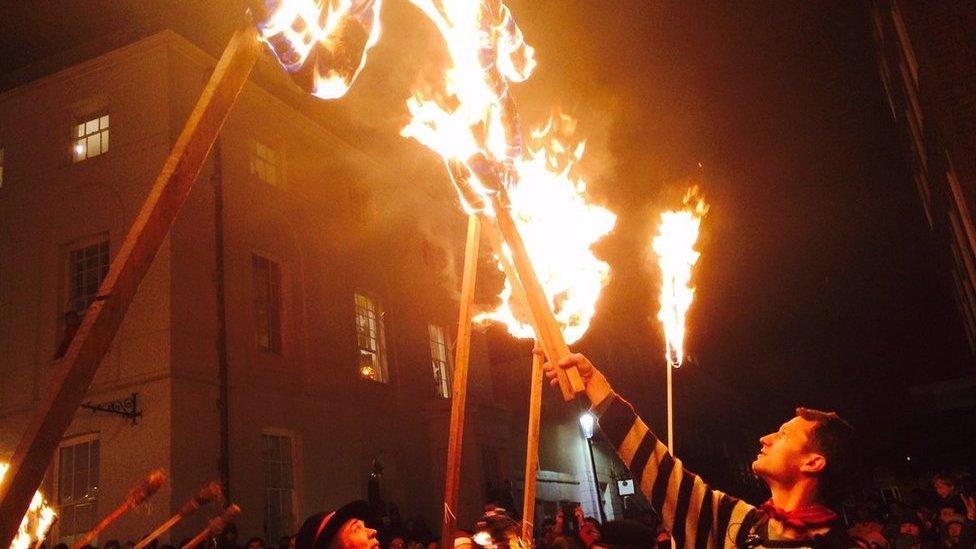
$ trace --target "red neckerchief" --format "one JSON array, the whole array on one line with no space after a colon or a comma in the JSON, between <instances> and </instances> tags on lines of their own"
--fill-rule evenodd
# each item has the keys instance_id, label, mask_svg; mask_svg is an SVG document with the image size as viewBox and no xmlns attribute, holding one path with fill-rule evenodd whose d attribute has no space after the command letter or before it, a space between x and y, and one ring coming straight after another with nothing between
<instances>
[{"instance_id":1,"label":"red neckerchief","mask_svg":"<svg viewBox=\"0 0 976 549\"><path fill-rule=\"evenodd\" d=\"M771 498L761 506L761 509L771 517L794 529L801 530L809 530L828 526L839 518L835 513L828 508L822 505L816 504L790 511L786 511L775 506Z\"/></svg>"}]
</instances>

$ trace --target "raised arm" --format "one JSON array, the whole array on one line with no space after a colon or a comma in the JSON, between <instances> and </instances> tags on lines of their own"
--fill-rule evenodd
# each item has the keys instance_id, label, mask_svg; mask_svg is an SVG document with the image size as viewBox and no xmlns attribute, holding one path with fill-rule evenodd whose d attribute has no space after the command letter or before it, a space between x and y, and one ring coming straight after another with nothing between
<instances>
[{"instance_id":1,"label":"raised arm","mask_svg":"<svg viewBox=\"0 0 976 549\"><path fill-rule=\"evenodd\" d=\"M711 488L697 475L684 469L681 461L673 456L636 413L632 405L614 392L606 378L587 358L580 354L574 354L555 366L565 368L576 367L584 381L586 393L592 404L592 410L598 418L600 429L613 446L644 494L661 516L664 524L678 545L688 548L724 547L734 545L734 539L746 517L754 507L738 499ZM555 384L555 367L546 362L545 371L551 384Z\"/></svg>"}]
</instances>

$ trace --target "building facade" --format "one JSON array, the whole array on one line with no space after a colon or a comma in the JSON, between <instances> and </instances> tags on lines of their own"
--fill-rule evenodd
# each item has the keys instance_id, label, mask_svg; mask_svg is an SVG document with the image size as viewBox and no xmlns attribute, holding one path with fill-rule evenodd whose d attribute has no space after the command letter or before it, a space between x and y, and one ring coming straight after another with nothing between
<instances>
[{"instance_id":1,"label":"building facade","mask_svg":"<svg viewBox=\"0 0 976 549\"><path fill-rule=\"evenodd\" d=\"M463 241L464 219L444 185L444 199L420 211L401 207L391 195L409 188L395 165L364 153L293 103L251 81L245 86L199 179L141 285L86 396L91 408L116 406L139 414L136 418L80 408L52 462L42 490L61 515L50 540L70 543L115 507L142 476L156 468L166 469L170 479L148 504L123 516L95 541L138 539L172 514L205 483L226 476L228 499L244 509L238 523L241 536L259 535L273 543L295 531L306 515L370 495L397 506L402 517L425 516L435 532L441 511L456 314L456 254ZM0 459L9 459L64 349L87 308L216 62L174 32L165 31L0 94ZM522 466L513 459L512 413L493 399L484 340L476 335L471 365L468 422L459 521L469 525L479 513L487 484L511 478ZM179 524L160 541L175 543L197 532L215 512L209 509ZM221 366L226 365L227 402L221 402Z\"/></svg>"},{"instance_id":2,"label":"building facade","mask_svg":"<svg viewBox=\"0 0 976 549\"><path fill-rule=\"evenodd\" d=\"M950 259L957 301L971 349L976 349L976 230L972 215L976 202L976 78L972 69L976 60L976 25L968 5L950 2L934 4L907 0L876 0L871 6L874 37L878 48L878 67L892 118L899 126L912 161L913 177L930 226L938 238L945 243Z\"/></svg>"},{"instance_id":3,"label":"building facade","mask_svg":"<svg viewBox=\"0 0 976 549\"><path fill-rule=\"evenodd\" d=\"M870 7L877 53L878 67L891 116L899 128L910 162L919 197L934 237L944 249L945 261L938 267L950 270L958 310L971 351L976 352L976 224L972 215L976 208L976 71L976 22L970 5L957 2L921 2L910 0L875 0ZM925 465L942 468L971 463L974 450L969 440L957 434L970 431L976 418L976 371L971 366L950 379L939 379L911 388L912 399L919 416L917 429L925 433L926 445L936 445L946 463Z\"/></svg>"}]
</instances>

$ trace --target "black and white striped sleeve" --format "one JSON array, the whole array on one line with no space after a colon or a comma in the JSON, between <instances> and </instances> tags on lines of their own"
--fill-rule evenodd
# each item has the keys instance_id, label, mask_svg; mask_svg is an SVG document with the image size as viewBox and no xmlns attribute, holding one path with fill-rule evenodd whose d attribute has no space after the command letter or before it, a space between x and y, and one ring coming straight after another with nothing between
<instances>
[{"instance_id":1,"label":"black and white striped sleeve","mask_svg":"<svg viewBox=\"0 0 976 549\"><path fill-rule=\"evenodd\" d=\"M697 475L684 469L681 461L670 454L666 447L637 415L632 405L615 393L594 409L598 416L600 428L614 447L641 490L661 516L665 527L669 530L677 545L689 549L706 549L733 546L735 535L747 514L756 508L742 501L711 488Z\"/></svg>"}]
</instances>

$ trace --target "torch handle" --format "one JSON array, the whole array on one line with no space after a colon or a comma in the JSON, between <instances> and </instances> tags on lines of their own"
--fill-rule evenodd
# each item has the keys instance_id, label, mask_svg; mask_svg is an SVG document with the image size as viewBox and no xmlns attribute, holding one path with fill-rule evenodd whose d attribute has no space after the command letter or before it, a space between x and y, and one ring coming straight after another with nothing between
<instances>
[{"instance_id":1,"label":"torch handle","mask_svg":"<svg viewBox=\"0 0 976 549\"><path fill-rule=\"evenodd\" d=\"M142 549L171 528L178 522L191 515L201 506L218 499L222 498L222 492L220 484L215 481L204 486L199 493L192 497L181 507L179 512L171 517L136 544L133 549Z\"/></svg>"},{"instance_id":2,"label":"torch handle","mask_svg":"<svg viewBox=\"0 0 976 549\"><path fill-rule=\"evenodd\" d=\"M193 538L181 547L181 549L193 549L209 537L215 536L221 533L227 524L231 523L241 511L239 507L235 504L231 504L221 515L211 520L206 527Z\"/></svg>"},{"instance_id":3,"label":"torch handle","mask_svg":"<svg viewBox=\"0 0 976 549\"><path fill-rule=\"evenodd\" d=\"M183 514L178 514L173 516L137 543L133 549L141 549L149 544L154 540L171 528L171 527L184 518Z\"/></svg>"},{"instance_id":4,"label":"torch handle","mask_svg":"<svg viewBox=\"0 0 976 549\"><path fill-rule=\"evenodd\" d=\"M128 494L125 501L90 531L73 544L72 549L79 549L88 544L101 532L126 512L140 504L155 493L167 479L164 470L159 469L153 471L134 488Z\"/></svg>"},{"instance_id":5,"label":"torch handle","mask_svg":"<svg viewBox=\"0 0 976 549\"><path fill-rule=\"evenodd\" d=\"M102 531L110 525L128 510L136 506L132 500L127 500L107 516L92 529L83 536L77 540L71 549L79 549L88 544Z\"/></svg>"},{"instance_id":6,"label":"torch handle","mask_svg":"<svg viewBox=\"0 0 976 549\"><path fill-rule=\"evenodd\" d=\"M530 309L533 327L548 359L554 364L569 356L570 350L564 339L544 291L532 265L520 234L499 192L491 195L498 229L511 253L511 258L519 280L524 290L525 300ZM556 368L557 378L564 400L571 401L576 394L584 391L584 385L577 369L573 368L568 369ZM502 249L493 243L500 255L506 252ZM482 213L483 218L488 216Z\"/></svg>"}]
</instances>

